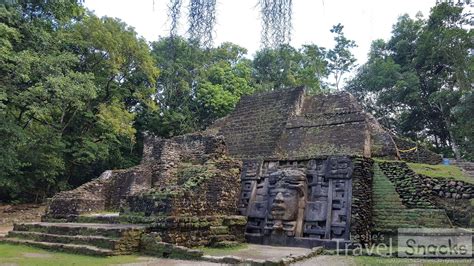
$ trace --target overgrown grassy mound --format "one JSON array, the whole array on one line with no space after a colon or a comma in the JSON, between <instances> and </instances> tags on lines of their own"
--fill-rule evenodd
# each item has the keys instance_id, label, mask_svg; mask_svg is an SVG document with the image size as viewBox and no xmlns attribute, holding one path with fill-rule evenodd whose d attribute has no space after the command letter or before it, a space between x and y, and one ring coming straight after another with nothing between
<instances>
[{"instance_id":1,"label":"overgrown grassy mound","mask_svg":"<svg viewBox=\"0 0 474 266\"><path fill-rule=\"evenodd\" d=\"M469 183L474 184L474 180L463 173L459 167L452 165L433 165L414 163L407 163L412 170L418 174L420 174L435 178L452 179Z\"/></svg>"}]
</instances>

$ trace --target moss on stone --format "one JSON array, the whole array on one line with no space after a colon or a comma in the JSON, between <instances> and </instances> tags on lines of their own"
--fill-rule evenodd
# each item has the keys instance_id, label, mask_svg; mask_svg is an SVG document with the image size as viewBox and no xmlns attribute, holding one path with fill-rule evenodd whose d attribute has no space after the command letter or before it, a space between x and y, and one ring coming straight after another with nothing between
<instances>
[{"instance_id":1,"label":"moss on stone","mask_svg":"<svg viewBox=\"0 0 474 266\"><path fill-rule=\"evenodd\" d=\"M142 236L141 241L141 252L145 254L160 257L166 258L181 259L198 259L203 256L203 252L199 250L196 250L174 245L169 243L164 243L159 235L155 233L151 233Z\"/></svg>"},{"instance_id":2,"label":"moss on stone","mask_svg":"<svg viewBox=\"0 0 474 266\"><path fill-rule=\"evenodd\" d=\"M386 232L389 230L396 230L397 228L424 227L438 227L442 228L451 227L449 220L444 210L438 209L407 208L403 203L403 199L396 190L396 184L392 183L380 168L377 162L374 166L374 172L373 193L374 205L373 209L374 215L374 230L380 232ZM412 202L412 205L423 205L425 202Z\"/></svg>"}]
</instances>

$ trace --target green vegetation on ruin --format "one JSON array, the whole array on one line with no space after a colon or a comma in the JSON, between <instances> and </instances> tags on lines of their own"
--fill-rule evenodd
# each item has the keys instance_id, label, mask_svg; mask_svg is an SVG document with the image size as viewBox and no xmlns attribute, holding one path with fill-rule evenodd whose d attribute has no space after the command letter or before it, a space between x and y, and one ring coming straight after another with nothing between
<instances>
[{"instance_id":1,"label":"green vegetation on ruin","mask_svg":"<svg viewBox=\"0 0 474 266\"><path fill-rule=\"evenodd\" d=\"M464 174L458 166L452 165L433 165L414 163L407 163L412 170L418 174L420 174L435 178L446 179L452 179L469 183L474 184L474 180Z\"/></svg>"},{"instance_id":2,"label":"green vegetation on ruin","mask_svg":"<svg viewBox=\"0 0 474 266\"><path fill-rule=\"evenodd\" d=\"M415 173L427 176L434 178L445 179L453 179L457 181L460 181L469 183L474 184L474 180L471 178L465 175L459 167L454 165L444 165L440 164L436 165L423 164L419 163L410 163L406 162L410 169L414 171ZM390 160L379 158L372 158L377 162L388 162L401 163L404 161Z\"/></svg>"},{"instance_id":3,"label":"green vegetation on ruin","mask_svg":"<svg viewBox=\"0 0 474 266\"><path fill-rule=\"evenodd\" d=\"M178 185L182 186L186 190L190 190L198 186L205 181L210 179L215 176L216 170L215 165L211 164L200 165L196 165L187 163L183 163L179 166L177 175L178 177Z\"/></svg>"},{"instance_id":4,"label":"green vegetation on ruin","mask_svg":"<svg viewBox=\"0 0 474 266\"><path fill-rule=\"evenodd\" d=\"M446 222L447 217L437 210L425 209L407 209L403 204L399 194L397 192L393 183L384 175L377 163L374 166L373 188L374 198L374 216L375 230L378 231L395 230L400 227L417 227L421 226L426 227L444 227L449 226Z\"/></svg>"}]
</instances>

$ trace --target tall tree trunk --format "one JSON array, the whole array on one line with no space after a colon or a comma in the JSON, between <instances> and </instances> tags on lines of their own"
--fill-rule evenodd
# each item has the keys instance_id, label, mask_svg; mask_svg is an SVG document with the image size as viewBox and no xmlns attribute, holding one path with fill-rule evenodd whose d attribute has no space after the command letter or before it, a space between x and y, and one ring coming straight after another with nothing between
<instances>
[{"instance_id":1,"label":"tall tree trunk","mask_svg":"<svg viewBox=\"0 0 474 266\"><path fill-rule=\"evenodd\" d=\"M449 124L448 129L448 130L450 138L451 147L453 152L454 152L455 158L456 160L460 160L461 158L461 156L459 148L457 144L453 133Z\"/></svg>"},{"instance_id":2,"label":"tall tree trunk","mask_svg":"<svg viewBox=\"0 0 474 266\"><path fill-rule=\"evenodd\" d=\"M452 125L450 117L450 112L445 113L444 111L445 111L442 104L440 102L439 105L439 109L443 118L444 123L446 124L446 128L448 132L450 140L451 148L455 156L456 161L461 159L461 156L459 148L455 139L455 137L452 129Z\"/></svg>"},{"instance_id":3,"label":"tall tree trunk","mask_svg":"<svg viewBox=\"0 0 474 266\"><path fill-rule=\"evenodd\" d=\"M446 124L447 132L448 130L450 140L451 148L455 156L456 161L461 159L461 156L459 148L455 139L454 133L453 133L451 121L449 117L450 116L445 116L444 120Z\"/></svg>"}]
</instances>

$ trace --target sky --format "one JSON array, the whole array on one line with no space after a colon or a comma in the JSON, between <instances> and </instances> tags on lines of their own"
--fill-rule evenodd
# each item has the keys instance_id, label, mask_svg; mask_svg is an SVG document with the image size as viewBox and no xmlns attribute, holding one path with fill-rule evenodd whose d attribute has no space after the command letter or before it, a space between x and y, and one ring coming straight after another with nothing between
<instances>
[{"instance_id":1,"label":"sky","mask_svg":"<svg viewBox=\"0 0 474 266\"><path fill-rule=\"evenodd\" d=\"M353 51L359 65L366 61L371 42L376 39L389 39L393 25L399 16L406 13L413 17L420 11L426 17L429 13L430 8L435 4L436 0L293 0L293 28L291 45L298 48L303 44L315 44L323 47L330 48L334 46L333 36L329 31L336 23L342 23L346 37L355 41L358 46ZM98 16L106 16L119 18L129 25L134 27L137 33L148 41L156 41L161 36L167 36L169 28L169 22L167 16L167 0L86 0L84 5ZM257 0L217 0L217 24L215 28L215 45L228 41L232 42L248 49L250 58L260 47L260 33L261 27ZM186 13L183 13L180 33L185 33L186 25Z\"/></svg>"}]
</instances>

